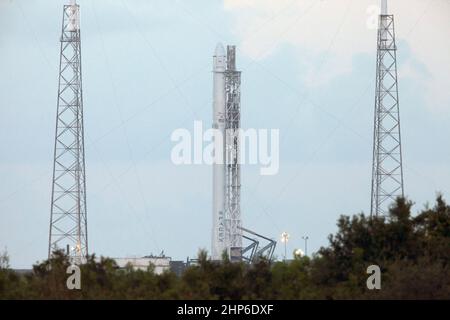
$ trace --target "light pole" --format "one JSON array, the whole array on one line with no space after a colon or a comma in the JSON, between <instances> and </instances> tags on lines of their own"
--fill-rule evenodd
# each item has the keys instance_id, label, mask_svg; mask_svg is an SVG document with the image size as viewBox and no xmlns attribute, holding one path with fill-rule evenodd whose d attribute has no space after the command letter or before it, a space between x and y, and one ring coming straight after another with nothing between
<instances>
[{"instance_id":1,"label":"light pole","mask_svg":"<svg viewBox=\"0 0 450 320\"><path fill-rule=\"evenodd\" d=\"M287 259L287 243L289 239L290 235L286 232L283 232L281 236L281 242L285 243L284 244L284 250L285 248L284 257L284 261L288 260Z\"/></svg>"},{"instance_id":2,"label":"light pole","mask_svg":"<svg viewBox=\"0 0 450 320\"><path fill-rule=\"evenodd\" d=\"M302 238L305 242L305 256L307 256L307 242L309 238L308 236L302 236Z\"/></svg>"}]
</instances>

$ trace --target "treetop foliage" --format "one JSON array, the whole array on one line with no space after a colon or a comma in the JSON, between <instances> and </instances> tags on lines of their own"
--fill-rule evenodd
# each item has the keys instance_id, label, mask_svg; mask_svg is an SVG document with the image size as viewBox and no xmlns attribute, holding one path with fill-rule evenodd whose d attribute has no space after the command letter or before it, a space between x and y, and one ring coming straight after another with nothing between
<instances>
[{"instance_id":1,"label":"treetop foliage","mask_svg":"<svg viewBox=\"0 0 450 320\"><path fill-rule=\"evenodd\" d=\"M337 223L338 231L329 237L329 245L320 249L313 257L296 257L291 261L269 263L263 260L251 265L230 262L226 257L221 263L211 261L205 251L200 251L197 265L187 268L180 277L171 272L166 272L156 275L151 267L146 271L135 270L130 266L120 270L114 260L102 257L89 256L87 263L81 266L81 290L67 290L66 283L68 276L66 269L71 264L67 256L57 250L51 258L33 266L31 274L20 275L9 268L9 259L5 253L0 256L0 299L420 299L450 299L450 208L439 195L433 208L424 208L416 217L411 214L413 203L400 197L391 207L387 217L369 217L362 214L340 217ZM366 270L369 265L379 265L382 273L382 290L368 290L366 286L367 275Z\"/></svg>"}]
</instances>

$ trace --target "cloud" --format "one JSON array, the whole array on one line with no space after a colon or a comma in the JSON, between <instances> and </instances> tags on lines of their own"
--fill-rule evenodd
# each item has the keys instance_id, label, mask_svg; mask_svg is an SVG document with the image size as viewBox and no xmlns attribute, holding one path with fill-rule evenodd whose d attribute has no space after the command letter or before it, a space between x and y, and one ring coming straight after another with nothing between
<instances>
[{"instance_id":1,"label":"cloud","mask_svg":"<svg viewBox=\"0 0 450 320\"><path fill-rule=\"evenodd\" d=\"M243 54L257 61L261 61L271 55L276 54L286 46L295 48L298 52L300 65L307 65L303 80L308 87L315 87L321 85L338 76L352 71L352 58L360 53L373 54L376 46L376 19L379 1L371 0L304 0L300 1L284 0L224 0L224 8L232 15L233 31L240 41L240 49ZM450 27L450 2L445 0L399 0L388 2L389 11L395 15L397 40L406 42L411 49L411 53L418 62L426 67L430 77L414 77L423 87L427 105L434 110L443 110L450 102L450 97L446 89L450 83L450 43L446 41Z\"/></svg>"}]
</instances>

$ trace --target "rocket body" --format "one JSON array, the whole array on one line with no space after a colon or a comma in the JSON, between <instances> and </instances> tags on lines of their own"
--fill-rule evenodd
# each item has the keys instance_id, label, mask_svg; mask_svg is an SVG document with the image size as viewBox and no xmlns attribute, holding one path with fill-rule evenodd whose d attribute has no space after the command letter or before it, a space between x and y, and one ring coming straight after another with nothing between
<instances>
[{"instance_id":1,"label":"rocket body","mask_svg":"<svg viewBox=\"0 0 450 320\"><path fill-rule=\"evenodd\" d=\"M221 260L223 251L227 249L225 235L225 167L224 163L225 151L225 106L226 100L225 85L226 55L223 46L219 43L216 48L213 60L213 128L219 131L222 134L216 134L214 139L222 139L221 143L215 142L214 153L221 153L215 155L216 162L213 165L213 219L212 242L212 260Z\"/></svg>"}]
</instances>

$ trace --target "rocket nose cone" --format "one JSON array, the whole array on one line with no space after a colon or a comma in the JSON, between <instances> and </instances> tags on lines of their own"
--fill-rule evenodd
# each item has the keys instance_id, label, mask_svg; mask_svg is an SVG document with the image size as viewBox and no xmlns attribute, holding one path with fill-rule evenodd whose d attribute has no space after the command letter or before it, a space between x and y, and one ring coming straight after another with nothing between
<instances>
[{"instance_id":1,"label":"rocket nose cone","mask_svg":"<svg viewBox=\"0 0 450 320\"><path fill-rule=\"evenodd\" d=\"M218 56L225 56L225 51L223 46L222 43L218 43L215 50L215 54L213 55Z\"/></svg>"}]
</instances>

